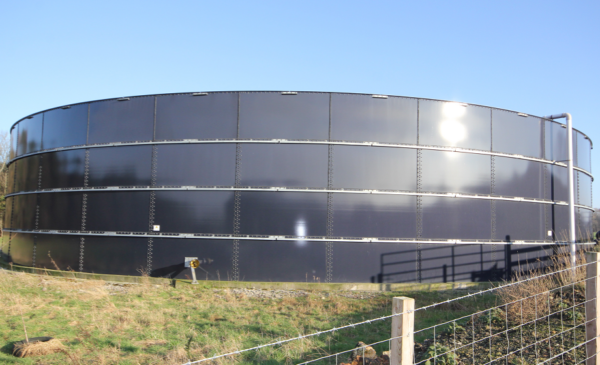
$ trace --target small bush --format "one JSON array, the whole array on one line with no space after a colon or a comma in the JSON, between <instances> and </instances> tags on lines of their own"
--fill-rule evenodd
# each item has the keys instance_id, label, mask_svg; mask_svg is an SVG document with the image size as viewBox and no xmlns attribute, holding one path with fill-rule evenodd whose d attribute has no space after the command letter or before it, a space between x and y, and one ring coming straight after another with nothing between
<instances>
[{"instance_id":1,"label":"small bush","mask_svg":"<svg viewBox=\"0 0 600 365\"><path fill-rule=\"evenodd\" d=\"M424 365L433 365L433 358L435 358L435 364L444 365L453 365L457 364L456 358L456 354L452 352L449 348L440 344L435 344L434 346L430 346L424 354L422 358L428 358Z\"/></svg>"}]
</instances>

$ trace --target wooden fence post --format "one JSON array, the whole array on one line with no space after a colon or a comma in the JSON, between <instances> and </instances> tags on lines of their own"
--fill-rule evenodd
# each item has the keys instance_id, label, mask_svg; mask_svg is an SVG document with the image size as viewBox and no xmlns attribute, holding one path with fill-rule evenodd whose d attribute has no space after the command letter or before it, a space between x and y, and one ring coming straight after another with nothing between
<instances>
[{"instance_id":1,"label":"wooden fence post","mask_svg":"<svg viewBox=\"0 0 600 365\"><path fill-rule=\"evenodd\" d=\"M600 365L600 354L596 355L597 352L600 351L598 336L600 336L600 321L597 320L597 316L600 311L600 300L596 297L600 291L600 281L598 277L600 273L600 252L587 252L586 280L585 284L586 292L585 317L586 321L585 330L586 328L586 338L587 342L586 346L588 358L586 362L587 365Z\"/></svg>"},{"instance_id":2,"label":"wooden fence post","mask_svg":"<svg viewBox=\"0 0 600 365\"><path fill-rule=\"evenodd\" d=\"M414 343L414 316L415 300L407 297L393 297L393 314L400 314L392 318L392 340L390 348L390 365L413 365Z\"/></svg>"}]
</instances>

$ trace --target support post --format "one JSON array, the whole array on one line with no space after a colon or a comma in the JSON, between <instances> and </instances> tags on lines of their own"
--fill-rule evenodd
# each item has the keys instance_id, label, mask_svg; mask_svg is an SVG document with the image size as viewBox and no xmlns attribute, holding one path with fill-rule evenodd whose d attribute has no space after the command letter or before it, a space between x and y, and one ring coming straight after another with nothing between
<instances>
[{"instance_id":1,"label":"support post","mask_svg":"<svg viewBox=\"0 0 600 365\"><path fill-rule=\"evenodd\" d=\"M576 256L576 236L575 213L574 181L573 139L572 117L569 113L563 113L561 114L557 114L544 117L544 118L553 120L555 119L566 118L567 122L567 160L569 200L569 237L568 237L571 255L571 265L573 269L573 276L575 276Z\"/></svg>"},{"instance_id":2,"label":"support post","mask_svg":"<svg viewBox=\"0 0 600 365\"><path fill-rule=\"evenodd\" d=\"M199 284L196 277L195 268L193 267L191 267L191 269L193 280L191 284L197 285L198 284Z\"/></svg>"},{"instance_id":3,"label":"support post","mask_svg":"<svg viewBox=\"0 0 600 365\"><path fill-rule=\"evenodd\" d=\"M576 255L576 229L575 218L574 175L573 141L572 116L568 113L564 113L567 120L567 135L568 157L568 177L569 199L569 233L571 256L571 264L573 268L573 274L575 277Z\"/></svg>"},{"instance_id":4,"label":"support post","mask_svg":"<svg viewBox=\"0 0 600 365\"><path fill-rule=\"evenodd\" d=\"M393 297L393 314L399 315L392 317L392 340L390 348L390 365L412 365L414 354L414 316L415 300L407 297Z\"/></svg>"},{"instance_id":5,"label":"support post","mask_svg":"<svg viewBox=\"0 0 600 365\"><path fill-rule=\"evenodd\" d=\"M600 252L587 252L586 280L585 284L586 290L586 294L585 315L586 323L585 327L586 331L586 340L589 341L586 345L587 358L586 365L600 365L600 354L596 354L600 349L599 337L600 335L600 321L598 321L597 316L600 311L600 301L597 297L600 291L600 281L598 277L600 273Z\"/></svg>"}]
</instances>

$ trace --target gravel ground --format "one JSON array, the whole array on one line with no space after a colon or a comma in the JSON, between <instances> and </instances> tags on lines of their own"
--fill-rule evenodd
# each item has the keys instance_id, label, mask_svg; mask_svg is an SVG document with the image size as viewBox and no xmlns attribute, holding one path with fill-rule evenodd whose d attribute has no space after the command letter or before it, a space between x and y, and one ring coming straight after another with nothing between
<instances>
[{"instance_id":1,"label":"gravel ground","mask_svg":"<svg viewBox=\"0 0 600 365\"><path fill-rule=\"evenodd\" d=\"M127 293L129 288L137 284L128 284L110 283L106 283L103 288L107 290L108 291L110 295L122 294L126 294Z\"/></svg>"},{"instance_id":2,"label":"gravel ground","mask_svg":"<svg viewBox=\"0 0 600 365\"><path fill-rule=\"evenodd\" d=\"M250 298L259 298L276 299L280 299L286 297L300 297L307 296L309 293L305 291L297 290L266 290L250 288L236 288L234 289L213 289L213 291L217 297L223 297L218 293L230 293L237 296L244 296Z\"/></svg>"},{"instance_id":3,"label":"gravel ground","mask_svg":"<svg viewBox=\"0 0 600 365\"><path fill-rule=\"evenodd\" d=\"M359 291L322 292L310 292L302 290L265 289L245 288L237 288L233 289L213 289L213 291L217 297L222 297L221 293L229 293L238 296L244 296L250 298L280 299L287 297L302 297L307 296L312 293L317 296L320 296L324 299L330 296L339 296L352 299L370 299L381 295L377 292Z\"/></svg>"}]
</instances>

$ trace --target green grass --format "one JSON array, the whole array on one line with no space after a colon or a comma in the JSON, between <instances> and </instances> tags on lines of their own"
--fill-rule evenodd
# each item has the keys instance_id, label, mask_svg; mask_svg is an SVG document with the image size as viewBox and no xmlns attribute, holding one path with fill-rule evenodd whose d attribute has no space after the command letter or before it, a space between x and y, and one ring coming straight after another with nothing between
<instances>
[{"instance_id":1,"label":"green grass","mask_svg":"<svg viewBox=\"0 0 600 365\"><path fill-rule=\"evenodd\" d=\"M418 307L464 295L466 291L391 293L367 294L364 299L344 297L352 292L332 292L310 291L306 296L275 299L248 297L236 294L230 289L215 289L205 286L180 285L176 288L148 283L139 285L125 284L118 290L102 281L80 280L11 272L2 270L0 274L0 313L5 318L0 323L1 344L0 363L29 364L125 364L182 364L188 361L280 340L391 314L392 296L407 296L415 298ZM327 354L352 349L359 340L370 344L390 337L391 320L385 320L351 329L338 331L331 335L325 335L245 354L220 363L293 364ZM492 295L485 295L463 300L458 304L444 305L417 313L415 320L417 329L435 325L495 305L498 298ZM18 359L10 355L13 342L24 339L23 320L26 326L29 337L50 336L60 339L66 347L66 352L35 358ZM376 348L378 352L389 348L383 345Z\"/></svg>"}]
</instances>

